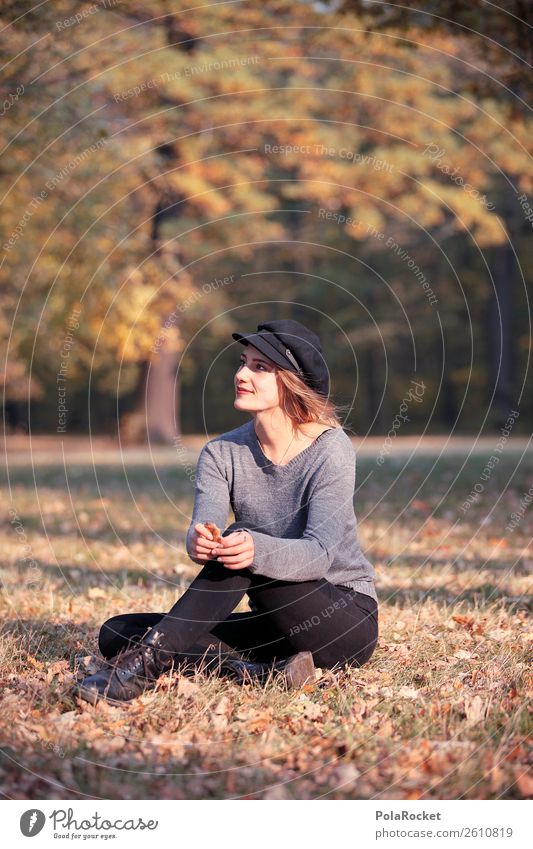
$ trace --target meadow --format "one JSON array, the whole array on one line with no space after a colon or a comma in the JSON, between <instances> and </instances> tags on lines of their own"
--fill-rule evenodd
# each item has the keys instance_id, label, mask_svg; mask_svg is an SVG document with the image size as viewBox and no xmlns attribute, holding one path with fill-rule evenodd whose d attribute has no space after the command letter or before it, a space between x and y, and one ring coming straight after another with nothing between
<instances>
[{"instance_id":1,"label":"meadow","mask_svg":"<svg viewBox=\"0 0 533 849\"><path fill-rule=\"evenodd\" d=\"M463 509L491 454L460 449L439 456L429 450L409 459L393 455L380 467L371 456L359 455L356 506L361 544L376 568L380 610L380 643L370 662L360 669L319 670L316 682L289 692L279 680L244 685L210 674L174 675L161 678L156 691L123 706L89 705L73 697L73 683L93 665L100 622L118 612L168 609L199 571L184 551L184 537L192 508L194 487L188 472L176 463L153 466L149 454L124 467L120 462L17 464L2 472L0 680L0 791L5 798L26 799L238 799L517 799L533 795L529 735L531 728L531 597L533 506L523 511L517 526L507 529L532 481L533 458L508 448L484 483L482 493ZM244 597L237 610L249 609Z\"/></svg>"}]
</instances>

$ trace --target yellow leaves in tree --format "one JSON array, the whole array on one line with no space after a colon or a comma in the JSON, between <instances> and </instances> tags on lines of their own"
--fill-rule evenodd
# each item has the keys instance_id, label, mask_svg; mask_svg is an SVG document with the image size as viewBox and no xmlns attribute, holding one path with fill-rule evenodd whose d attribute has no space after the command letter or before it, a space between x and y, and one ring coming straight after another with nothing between
<instances>
[{"instance_id":1,"label":"yellow leaves in tree","mask_svg":"<svg viewBox=\"0 0 533 849\"><path fill-rule=\"evenodd\" d=\"M430 180L424 180L422 185L430 197L431 204L438 200L444 210L454 215L453 226L455 230L467 232L471 238L481 247L497 244L504 244L507 240L506 231L503 223L496 213L489 210L483 202L483 193L468 183L468 188L443 184ZM474 196L475 191L480 197Z\"/></svg>"}]
</instances>

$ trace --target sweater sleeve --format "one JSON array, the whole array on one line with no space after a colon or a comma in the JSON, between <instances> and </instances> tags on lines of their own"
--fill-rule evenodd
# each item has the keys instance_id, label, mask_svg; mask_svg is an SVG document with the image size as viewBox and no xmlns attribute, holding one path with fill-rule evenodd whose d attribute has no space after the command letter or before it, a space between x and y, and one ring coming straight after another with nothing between
<instances>
[{"instance_id":1,"label":"sweater sleeve","mask_svg":"<svg viewBox=\"0 0 533 849\"><path fill-rule=\"evenodd\" d=\"M280 538L248 529L254 541L255 550L254 561L249 568L253 573L280 580L295 581L317 580L325 576L329 569L337 548L343 545L348 527L352 528L354 514L353 501L355 486L355 453L352 448L350 454L342 451L342 456L330 457L317 474L317 479L309 497L306 528L301 538Z\"/></svg>"},{"instance_id":2,"label":"sweater sleeve","mask_svg":"<svg viewBox=\"0 0 533 849\"><path fill-rule=\"evenodd\" d=\"M186 535L186 550L193 562L205 565L205 561L201 561L191 556L190 551L191 538L194 531L194 525L198 523L213 522L223 530L226 526L230 509L230 499L229 484L222 463L208 442L203 448L199 456L196 469L196 479L195 498L192 519Z\"/></svg>"}]
</instances>

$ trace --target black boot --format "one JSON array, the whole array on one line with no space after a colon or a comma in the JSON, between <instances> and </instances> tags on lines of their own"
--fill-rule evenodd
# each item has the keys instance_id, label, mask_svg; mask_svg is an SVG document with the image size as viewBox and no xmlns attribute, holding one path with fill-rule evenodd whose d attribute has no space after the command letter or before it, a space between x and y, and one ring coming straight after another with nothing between
<instances>
[{"instance_id":1,"label":"black boot","mask_svg":"<svg viewBox=\"0 0 533 849\"><path fill-rule=\"evenodd\" d=\"M301 688L306 682L313 683L316 678L312 652L304 651L276 662L253 662L242 659L226 658L221 661L221 671L229 674L241 682L250 681L257 681L264 683L272 676L277 678L281 677L290 689Z\"/></svg>"},{"instance_id":2,"label":"black boot","mask_svg":"<svg viewBox=\"0 0 533 849\"><path fill-rule=\"evenodd\" d=\"M155 625L139 643L121 652L109 661L105 668L83 680L77 687L77 695L94 705L101 698L116 704L132 699L154 688L160 675L172 668L175 656L165 646L165 638Z\"/></svg>"}]
</instances>

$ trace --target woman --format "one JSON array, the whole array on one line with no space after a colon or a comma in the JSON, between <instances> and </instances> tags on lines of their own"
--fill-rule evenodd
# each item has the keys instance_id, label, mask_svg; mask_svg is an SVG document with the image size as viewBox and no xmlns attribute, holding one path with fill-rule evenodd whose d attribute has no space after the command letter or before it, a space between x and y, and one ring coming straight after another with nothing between
<instances>
[{"instance_id":1,"label":"woman","mask_svg":"<svg viewBox=\"0 0 533 849\"><path fill-rule=\"evenodd\" d=\"M377 642L378 620L373 568L359 546L353 500L355 481L355 452L329 397L329 375L318 336L296 320L275 320L259 325L256 333L231 335L244 346L235 378L235 408L251 414L248 422L206 443L197 463L195 505L186 540L188 555L204 568L168 613L124 614L104 622L99 637L101 653L110 661L104 669L84 680L78 689L79 695L95 704L100 697L117 702L130 700L156 685L158 677L177 663L194 663L199 657L239 676L263 679L272 670L284 675L289 686L297 686L315 675L313 663L330 668L346 663L359 667L371 657ZM219 543L215 541L205 522L225 528L230 505L237 520L226 528ZM253 609L245 613L231 613L246 593Z\"/></svg>"}]
</instances>

